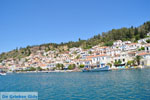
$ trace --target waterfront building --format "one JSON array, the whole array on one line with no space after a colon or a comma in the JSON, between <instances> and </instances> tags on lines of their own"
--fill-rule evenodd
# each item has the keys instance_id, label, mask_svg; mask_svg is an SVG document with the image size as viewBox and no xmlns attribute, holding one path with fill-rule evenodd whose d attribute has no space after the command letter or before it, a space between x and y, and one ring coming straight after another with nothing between
<instances>
[{"instance_id":1,"label":"waterfront building","mask_svg":"<svg viewBox=\"0 0 150 100\"><path fill-rule=\"evenodd\" d=\"M150 44L146 44L144 45L145 47L145 51L148 52L150 51Z\"/></svg>"},{"instance_id":2,"label":"waterfront building","mask_svg":"<svg viewBox=\"0 0 150 100\"><path fill-rule=\"evenodd\" d=\"M150 53L146 52L141 52L143 53L137 54L142 57L141 61L140 62L141 65L145 67L150 67Z\"/></svg>"},{"instance_id":3,"label":"waterfront building","mask_svg":"<svg viewBox=\"0 0 150 100\"><path fill-rule=\"evenodd\" d=\"M100 55L96 55L90 56L87 57L88 63L89 64L90 64L94 66L98 66L102 67L106 65L108 65L106 64L110 61L110 57L108 55L104 54ZM91 60L90 61L90 59L91 59Z\"/></svg>"}]
</instances>

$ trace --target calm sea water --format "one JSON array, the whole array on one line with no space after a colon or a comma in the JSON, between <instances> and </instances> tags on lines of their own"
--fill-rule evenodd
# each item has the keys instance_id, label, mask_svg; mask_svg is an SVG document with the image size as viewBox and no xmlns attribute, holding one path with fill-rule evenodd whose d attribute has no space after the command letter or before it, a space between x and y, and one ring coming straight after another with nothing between
<instances>
[{"instance_id":1,"label":"calm sea water","mask_svg":"<svg viewBox=\"0 0 150 100\"><path fill-rule=\"evenodd\" d=\"M38 73L18 74L9 74L5 76L0 76L0 90L1 92L8 91L34 92L38 91L39 95L39 100L112 100L143 100L150 100L150 69L144 69L140 70L121 70L117 71L101 72L90 72L84 73L80 72L66 73Z\"/></svg>"}]
</instances>

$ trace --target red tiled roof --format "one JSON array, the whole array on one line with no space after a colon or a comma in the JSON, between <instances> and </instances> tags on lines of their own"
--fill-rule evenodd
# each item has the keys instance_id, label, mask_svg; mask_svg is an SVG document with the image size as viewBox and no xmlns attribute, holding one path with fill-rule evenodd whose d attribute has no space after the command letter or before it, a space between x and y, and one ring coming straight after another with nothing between
<instances>
[{"instance_id":1,"label":"red tiled roof","mask_svg":"<svg viewBox=\"0 0 150 100\"><path fill-rule=\"evenodd\" d=\"M109 48L106 46L102 46L104 47L100 47L98 48L104 49L105 48Z\"/></svg>"},{"instance_id":2,"label":"red tiled roof","mask_svg":"<svg viewBox=\"0 0 150 100\"><path fill-rule=\"evenodd\" d=\"M149 42L148 44L145 44L145 46L150 46Z\"/></svg>"},{"instance_id":3,"label":"red tiled roof","mask_svg":"<svg viewBox=\"0 0 150 100\"><path fill-rule=\"evenodd\" d=\"M91 61L93 59L89 58L84 61Z\"/></svg>"},{"instance_id":4,"label":"red tiled roof","mask_svg":"<svg viewBox=\"0 0 150 100\"><path fill-rule=\"evenodd\" d=\"M129 43L131 44L126 44L129 45L136 45L138 43Z\"/></svg>"},{"instance_id":5,"label":"red tiled roof","mask_svg":"<svg viewBox=\"0 0 150 100\"><path fill-rule=\"evenodd\" d=\"M128 54L135 54L135 52L128 52Z\"/></svg>"},{"instance_id":6,"label":"red tiled roof","mask_svg":"<svg viewBox=\"0 0 150 100\"><path fill-rule=\"evenodd\" d=\"M5 68L2 66L0 66L0 68Z\"/></svg>"},{"instance_id":7,"label":"red tiled roof","mask_svg":"<svg viewBox=\"0 0 150 100\"><path fill-rule=\"evenodd\" d=\"M87 58L99 57L104 56L108 56L105 54L101 54L103 55L96 55L88 56Z\"/></svg>"},{"instance_id":8,"label":"red tiled roof","mask_svg":"<svg viewBox=\"0 0 150 100\"><path fill-rule=\"evenodd\" d=\"M146 55L150 55L150 53L143 52L138 54L139 56Z\"/></svg>"}]
</instances>

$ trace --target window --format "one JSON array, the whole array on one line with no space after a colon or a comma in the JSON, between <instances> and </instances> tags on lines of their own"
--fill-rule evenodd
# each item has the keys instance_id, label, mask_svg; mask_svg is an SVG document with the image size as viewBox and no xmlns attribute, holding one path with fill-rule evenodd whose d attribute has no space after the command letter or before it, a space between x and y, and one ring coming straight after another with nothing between
<instances>
[{"instance_id":1,"label":"window","mask_svg":"<svg viewBox=\"0 0 150 100\"><path fill-rule=\"evenodd\" d=\"M125 62L125 59L123 59L123 62Z\"/></svg>"},{"instance_id":2,"label":"window","mask_svg":"<svg viewBox=\"0 0 150 100\"><path fill-rule=\"evenodd\" d=\"M144 62L142 62L142 65L144 65Z\"/></svg>"}]
</instances>

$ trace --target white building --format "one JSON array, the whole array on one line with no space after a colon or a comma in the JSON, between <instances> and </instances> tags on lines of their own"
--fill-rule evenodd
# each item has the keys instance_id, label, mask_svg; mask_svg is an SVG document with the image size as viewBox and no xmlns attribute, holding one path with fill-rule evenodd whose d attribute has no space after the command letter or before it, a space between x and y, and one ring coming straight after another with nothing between
<instances>
[{"instance_id":1,"label":"white building","mask_svg":"<svg viewBox=\"0 0 150 100\"><path fill-rule=\"evenodd\" d=\"M122 41L120 40L118 40L113 43L114 46L118 46L122 45Z\"/></svg>"},{"instance_id":2,"label":"white building","mask_svg":"<svg viewBox=\"0 0 150 100\"><path fill-rule=\"evenodd\" d=\"M140 62L141 65L145 67L150 67L150 53L144 52L139 54L138 55L142 57L142 58Z\"/></svg>"},{"instance_id":3,"label":"white building","mask_svg":"<svg viewBox=\"0 0 150 100\"><path fill-rule=\"evenodd\" d=\"M145 47L145 51L148 52L150 51L150 44L146 44Z\"/></svg>"},{"instance_id":4,"label":"white building","mask_svg":"<svg viewBox=\"0 0 150 100\"><path fill-rule=\"evenodd\" d=\"M145 41L150 39L150 38L149 36L148 38L146 38L138 40L138 43L148 43Z\"/></svg>"},{"instance_id":5,"label":"white building","mask_svg":"<svg viewBox=\"0 0 150 100\"><path fill-rule=\"evenodd\" d=\"M123 45L123 50L125 51L129 51L136 50L142 47L142 45L138 43L131 43L129 44Z\"/></svg>"},{"instance_id":6,"label":"white building","mask_svg":"<svg viewBox=\"0 0 150 100\"><path fill-rule=\"evenodd\" d=\"M87 59L91 59L92 66L93 65L97 65L95 66L100 65L100 67L102 67L106 65L108 62L109 64L110 58L110 57L104 54L100 55L88 56Z\"/></svg>"}]
</instances>

